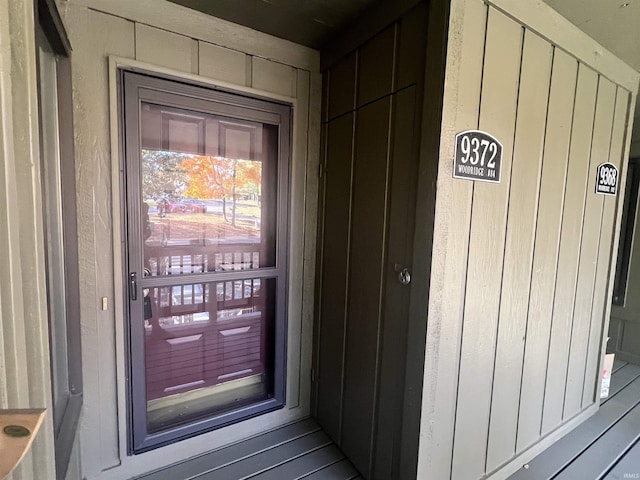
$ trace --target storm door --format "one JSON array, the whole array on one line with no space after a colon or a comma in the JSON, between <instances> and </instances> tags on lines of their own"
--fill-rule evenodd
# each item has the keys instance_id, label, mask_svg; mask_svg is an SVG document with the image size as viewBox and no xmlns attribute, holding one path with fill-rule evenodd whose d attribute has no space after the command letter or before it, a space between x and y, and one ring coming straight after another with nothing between
<instances>
[{"instance_id":1,"label":"storm door","mask_svg":"<svg viewBox=\"0 0 640 480\"><path fill-rule=\"evenodd\" d=\"M123 71L124 181L126 187L127 279L131 425L131 450L138 452L283 407L285 396L286 256L290 108L283 105Z\"/></svg>"}]
</instances>

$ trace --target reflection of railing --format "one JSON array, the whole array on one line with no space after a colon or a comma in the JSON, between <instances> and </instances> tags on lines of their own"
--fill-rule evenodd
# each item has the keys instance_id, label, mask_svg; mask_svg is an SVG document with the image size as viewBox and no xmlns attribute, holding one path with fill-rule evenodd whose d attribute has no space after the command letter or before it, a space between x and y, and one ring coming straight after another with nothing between
<instances>
[{"instance_id":1,"label":"reflection of railing","mask_svg":"<svg viewBox=\"0 0 640 480\"><path fill-rule=\"evenodd\" d=\"M154 290L155 300L153 310L154 315L145 328L145 346L147 389L147 400L226 382L231 380L265 373L266 339L265 335L268 330L269 314L265 314L265 300L260 291L260 279L243 281L242 292L230 302L224 294L220 295L217 287L222 286L224 291L228 282L213 284L200 284L183 286L179 292L172 292L173 287L161 287ZM185 313L184 307L190 307L192 313ZM169 305L163 304L168 293ZM244 289L244 282L248 282L249 289Z\"/></svg>"},{"instance_id":2,"label":"reflection of railing","mask_svg":"<svg viewBox=\"0 0 640 480\"><path fill-rule=\"evenodd\" d=\"M235 310L245 308L251 308L253 304L253 299L260 296L261 279L245 279L243 280L227 280L214 283L177 285L155 288L153 298L155 303L153 309L155 316L164 319L179 316L186 316L206 312L212 309L212 302L216 302L217 319L234 314ZM187 319L181 318L179 323L189 323ZM192 321L203 321L200 317Z\"/></svg>"},{"instance_id":3,"label":"reflection of railing","mask_svg":"<svg viewBox=\"0 0 640 480\"><path fill-rule=\"evenodd\" d=\"M259 268L260 262L259 243L229 243L182 245L145 245L146 262L152 276L174 275L221 271L229 271L253 269Z\"/></svg>"}]
</instances>

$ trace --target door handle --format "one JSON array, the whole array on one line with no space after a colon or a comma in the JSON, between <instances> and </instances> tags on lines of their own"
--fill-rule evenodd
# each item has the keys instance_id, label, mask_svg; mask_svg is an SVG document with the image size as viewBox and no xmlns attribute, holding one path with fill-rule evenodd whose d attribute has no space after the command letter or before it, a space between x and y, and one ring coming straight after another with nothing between
<instances>
[{"instance_id":1,"label":"door handle","mask_svg":"<svg viewBox=\"0 0 640 480\"><path fill-rule=\"evenodd\" d=\"M132 272L131 274L130 272L130 280L129 284L130 292L130 297L131 301L136 301L137 299L137 274L136 272Z\"/></svg>"}]
</instances>

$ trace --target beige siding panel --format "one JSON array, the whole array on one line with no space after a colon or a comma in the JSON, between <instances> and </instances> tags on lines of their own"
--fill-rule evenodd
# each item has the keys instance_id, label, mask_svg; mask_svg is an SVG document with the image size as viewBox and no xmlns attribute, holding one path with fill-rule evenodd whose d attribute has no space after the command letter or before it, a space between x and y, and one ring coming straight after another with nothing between
<instances>
[{"instance_id":1,"label":"beige siding panel","mask_svg":"<svg viewBox=\"0 0 640 480\"><path fill-rule=\"evenodd\" d=\"M568 352L569 339L575 299L585 202L585 190L587 185L596 99L598 84L598 74L580 63L578 74L570 148L570 152L562 222L558 265L552 321L552 333L551 344L555 345L564 340L557 335L566 335L566 352ZM549 374L553 376L557 374L558 381L564 378L566 367L556 366L554 362L562 360L552 357L556 354L554 350L548 364L553 368L561 371Z\"/></svg>"},{"instance_id":2,"label":"beige siding panel","mask_svg":"<svg viewBox=\"0 0 640 480\"><path fill-rule=\"evenodd\" d=\"M199 53L198 57L199 65L199 74L210 78L240 85L245 85L247 76L246 59L247 55L241 52L221 47L206 42L198 41L199 49Z\"/></svg>"},{"instance_id":3,"label":"beige siding panel","mask_svg":"<svg viewBox=\"0 0 640 480\"><path fill-rule=\"evenodd\" d=\"M503 145L502 180L500 185L478 182L474 185L463 331L452 469L452 478L480 478L485 471L487 438L488 433L495 346L499 309L509 185L523 33L522 27L498 11L490 9L487 29L479 127L500 139Z\"/></svg>"},{"instance_id":4,"label":"beige siding panel","mask_svg":"<svg viewBox=\"0 0 640 480\"><path fill-rule=\"evenodd\" d=\"M22 285L26 280L27 272L23 272L20 256L21 244L21 235L27 235L20 228L20 210L24 208L22 204L26 202L28 207L32 208L29 196L37 196L40 192L21 191L21 185L17 183L19 163L26 165L34 160L17 155L20 149L19 145L15 145L13 133L14 115L19 122L19 109L24 106L17 100L12 100L11 91L18 86L11 84L19 80L12 78L12 53L17 57L23 52L11 52L20 47L16 44L10 46L10 34L24 26L20 24L12 25L9 12L10 2L3 0L0 3L0 44L4 47L0 51L0 197L3 207L0 212L0 263L3 267L0 271L0 345L0 409L15 408L27 408L30 403L27 367L29 359L25 343L28 334L25 330L28 316L24 309L25 300ZM31 241L38 240L33 230ZM37 186L38 182L31 181L32 186Z\"/></svg>"},{"instance_id":5,"label":"beige siding panel","mask_svg":"<svg viewBox=\"0 0 640 480\"><path fill-rule=\"evenodd\" d=\"M0 0L0 199L3 204L0 216L0 294L2 298L0 313L0 408L51 408L51 374L48 338L46 274L39 150L36 55L33 8L31 3L18 0ZM55 474L53 416L47 414L29 453L9 478L16 480L26 480L34 478L53 478Z\"/></svg>"},{"instance_id":6,"label":"beige siding panel","mask_svg":"<svg viewBox=\"0 0 640 480\"><path fill-rule=\"evenodd\" d=\"M115 326L118 321L111 308L107 311L97 311L101 296L114 297L114 259L110 241L114 229L111 205L111 147L108 98L109 84L105 68L108 54L133 59L135 42L134 23L112 16L82 8L70 8L65 16L74 50L72 55L77 195L80 301L82 328L82 351L85 413L91 408L92 414L83 416L80 428L84 475L90 478L96 477L102 469L114 467L120 463L116 369L116 353Z\"/></svg>"},{"instance_id":7,"label":"beige siding panel","mask_svg":"<svg viewBox=\"0 0 640 480\"><path fill-rule=\"evenodd\" d=\"M315 267L317 260L316 254L318 229L319 173L321 142L321 104L322 76L318 73L310 73L309 80L309 97L305 98L298 93L299 101L308 101L308 135L306 145L307 162L306 169L306 188L304 194L305 210L303 282L302 311L301 364L300 393L301 407L308 410L311 402L312 391L310 381L305 381L305 377L312 368L312 354L314 345L315 295Z\"/></svg>"},{"instance_id":8,"label":"beige siding panel","mask_svg":"<svg viewBox=\"0 0 640 480\"><path fill-rule=\"evenodd\" d=\"M509 205L498 335L494 373L487 461L487 470L491 471L510 458L515 452L518 412L525 337L538 201L538 189L541 172L553 48L548 42L528 30L525 34L520 84Z\"/></svg>"},{"instance_id":9,"label":"beige siding panel","mask_svg":"<svg viewBox=\"0 0 640 480\"><path fill-rule=\"evenodd\" d=\"M598 370L600 363L600 346L604 340L603 335L603 327L606 323L607 304L610 300L611 285L610 281L613 255L617 246L613 244L615 233L617 213L617 207L622 205L623 193L619 187L618 197L606 196L604 202L603 220L598 251L598 261L591 317L591 322L586 362L584 369L584 386L582 394L582 407L584 408L596 401L596 388L600 376ZM630 105L630 97L629 92L618 86L611 143L608 161L616 165L621 173L627 171L621 167L626 142L626 131Z\"/></svg>"},{"instance_id":10,"label":"beige siding panel","mask_svg":"<svg viewBox=\"0 0 640 480\"><path fill-rule=\"evenodd\" d=\"M316 72L320 70L320 56L318 51L305 46L270 35L191 9L167 1L149 0L71 0L63 3L83 5L92 9L147 25L152 25L167 31L213 43L252 55L273 59L279 62Z\"/></svg>"},{"instance_id":11,"label":"beige siding panel","mask_svg":"<svg viewBox=\"0 0 640 480\"><path fill-rule=\"evenodd\" d=\"M613 212L607 220L604 216L604 196L594 193L598 165L611 156L613 127L616 101L616 86L601 77L598 94L597 121L601 112L608 117L595 125L591 162L589 169L589 178L586 188L585 217L582 235L582 248L580 254L580 268L573 317L573 327L571 333L571 347L569 354L566 391L564 400L563 419L571 418L582 409L582 395L584 391L585 374L588 346L591 328L596 328L595 321L602 329L603 319L595 319L592 314L595 296L606 296L607 282L601 283L602 293L595 289L598 277L608 278L608 267L611 262L611 238L613 234ZM608 243L609 252L606 261L599 257L600 246L604 247L604 243ZM606 91L606 109L600 106L600 95ZM601 270L597 269L595 257ZM618 151L621 144L618 140ZM620 159L616 163L620 166Z\"/></svg>"},{"instance_id":12,"label":"beige siding panel","mask_svg":"<svg viewBox=\"0 0 640 480\"><path fill-rule=\"evenodd\" d=\"M614 78L618 84L628 89L636 89L638 85L638 72L619 58L612 54L596 41L545 2L541 1L505 0L488 0L489 3L526 23L529 29L537 32L554 44L561 46L564 51L569 52L576 58L608 78Z\"/></svg>"},{"instance_id":13,"label":"beige siding panel","mask_svg":"<svg viewBox=\"0 0 640 480\"><path fill-rule=\"evenodd\" d=\"M447 80L456 94L450 105L446 100L443 111L443 133L449 139L441 143L439 172L437 185L438 193L434 231L442 233L440 237L434 237L424 378L426 387L423 393L418 472L418 478L450 479L455 413L458 363L466 281L466 269L473 182L452 179L452 165L454 136L456 132L478 127L484 44L488 7L480 0L457 5L452 12L453 23L450 27L450 47L459 52L457 56L447 59Z\"/></svg>"},{"instance_id":14,"label":"beige siding panel","mask_svg":"<svg viewBox=\"0 0 640 480\"><path fill-rule=\"evenodd\" d=\"M257 57L253 57L252 62L252 87L258 89L267 91L291 97L296 97L296 69L289 66Z\"/></svg>"},{"instance_id":15,"label":"beige siding panel","mask_svg":"<svg viewBox=\"0 0 640 480\"><path fill-rule=\"evenodd\" d=\"M576 379L577 385L569 384L569 358L580 356L579 362L584 363L591 308L598 244L602 214L602 196L593 193L596 176L596 168L603 158L608 158L616 93L615 85L600 76L590 156L576 157L588 174L587 184L577 185L575 190L571 189L573 179L570 175L567 185L565 207L562 220L562 236L560 240L560 251L549 352L549 365L544 400L544 413L542 421L542 433L545 434L562 424L566 388L577 389L582 396L583 373ZM579 136L575 140L582 145L588 142L588 136ZM582 344L581 353L577 354L573 350ZM591 103L587 96L583 102Z\"/></svg>"},{"instance_id":16,"label":"beige siding panel","mask_svg":"<svg viewBox=\"0 0 640 480\"><path fill-rule=\"evenodd\" d=\"M307 140L309 121L309 107L310 73L305 70L297 70L297 90L301 97L293 113L296 128L293 132L293 138L291 172L291 190L290 219L291 225L304 225L305 217L305 201L307 157ZM288 352L287 376L288 374L287 404L289 408L297 408L300 403L299 391L300 383L300 368L301 352L299 348ZM304 228L290 228L289 257L293 264L304 265ZM287 338L301 340L302 302L289 302L288 321L289 334ZM301 299L303 295L303 269L289 270L289 297ZM300 347L302 343L296 343Z\"/></svg>"},{"instance_id":17,"label":"beige siding panel","mask_svg":"<svg viewBox=\"0 0 640 480\"><path fill-rule=\"evenodd\" d=\"M572 118L577 72L577 62L567 54L556 48L554 54L541 182L540 187L530 296L525 349L516 451L521 451L539 439L541 423L554 290L557 267L561 221Z\"/></svg>"},{"instance_id":18,"label":"beige siding panel","mask_svg":"<svg viewBox=\"0 0 640 480\"><path fill-rule=\"evenodd\" d=\"M198 73L198 42L186 36L178 35L164 30L137 23L135 25L135 58L137 60L190 73Z\"/></svg>"}]
</instances>

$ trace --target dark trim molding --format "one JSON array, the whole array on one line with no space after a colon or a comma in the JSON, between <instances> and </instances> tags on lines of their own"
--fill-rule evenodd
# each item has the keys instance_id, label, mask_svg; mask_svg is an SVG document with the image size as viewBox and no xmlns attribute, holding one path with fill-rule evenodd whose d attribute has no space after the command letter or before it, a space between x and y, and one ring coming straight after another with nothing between
<instances>
[{"instance_id":1,"label":"dark trim molding","mask_svg":"<svg viewBox=\"0 0 640 480\"><path fill-rule=\"evenodd\" d=\"M427 41L424 76L420 155L419 161L413 262L412 271L416 273L410 304L406 366L401 441L400 478L416 478L419 447L419 440L427 327L433 239L436 198L436 182L438 166L447 50L447 43L450 7L450 0L430 0L428 6Z\"/></svg>"},{"instance_id":2,"label":"dark trim molding","mask_svg":"<svg viewBox=\"0 0 640 480\"><path fill-rule=\"evenodd\" d=\"M82 406L82 395L72 395L69 398L59 430L55 432L55 442L56 446L55 450L56 478L61 479L66 478L69 462L74 445Z\"/></svg>"},{"instance_id":3,"label":"dark trim molding","mask_svg":"<svg viewBox=\"0 0 640 480\"><path fill-rule=\"evenodd\" d=\"M34 4L36 17L47 39L55 53L66 57L70 56L72 50L70 42L65 28L54 0L35 0Z\"/></svg>"}]
</instances>

